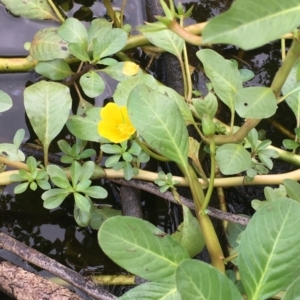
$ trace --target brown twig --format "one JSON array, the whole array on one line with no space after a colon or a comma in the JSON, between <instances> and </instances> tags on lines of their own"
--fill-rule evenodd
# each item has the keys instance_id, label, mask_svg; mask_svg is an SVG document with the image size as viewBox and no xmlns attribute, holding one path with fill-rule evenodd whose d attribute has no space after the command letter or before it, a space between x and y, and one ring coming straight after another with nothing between
<instances>
[{"instance_id":1,"label":"brown twig","mask_svg":"<svg viewBox=\"0 0 300 300\"><path fill-rule=\"evenodd\" d=\"M152 183L146 182L139 180L132 180L128 181L124 179L110 179L112 182L123 185L132 186L139 189L143 190L156 195L162 198L175 203L178 204L178 203L174 198L172 193L170 192L161 193L158 187ZM250 220L251 219L246 217L224 212L218 209L210 207L207 207L207 214L215 218L232 222L244 225L247 225ZM194 204L191 200L181 196L181 203L194 210L195 209Z\"/></svg>"}]
</instances>

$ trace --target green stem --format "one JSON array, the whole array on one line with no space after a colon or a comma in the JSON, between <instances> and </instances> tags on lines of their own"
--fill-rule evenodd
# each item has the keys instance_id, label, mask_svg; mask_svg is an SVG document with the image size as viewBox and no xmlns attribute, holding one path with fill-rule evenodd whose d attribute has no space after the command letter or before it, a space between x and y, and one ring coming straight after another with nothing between
<instances>
[{"instance_id":1,"label":"green stem","mask_svg":"<svg viewBox=\"0 0 300 300\"><path fill-rule=\"evenodd\" d=\"M204 212L208 205L211 198L212 192L213 192L215 176L216 165L215 162L215 153L216 149L214 139L214 137L211 137L210 140L210 150L211 164L211 168L209 184L208 189L205 196L204 202L202 206L201 213L205 213Z\"/></svg>"},{"instance_id":2,"label":"green stem","mask_svg":"<svg viewBox=\"0 0 300 300\"><path fill-rule=\"evenodd\" d=\"M58 21L62 23L66 20L65 19L61 14L59 10L57 8L55 4L54 4L52 0L48 0L48 2L52 9L55 13L58 18Z\"/></svg>"},{"instance_id":3,"label":"green stem","mask_svg":"<svg viewBox=\"0 0 300 300\"><path fill-rule=\"evenodd\" d=\"M137 144L142 148L142 150L150 156L160 161L167 162L171 161L167 158L156 153L151 150L142 142L137 138L136 138L134 139Z\"/></svg>"},{"instance_id":4,"label":"green stem","mask_svg":"<svg viewBox=\"0 0 300 300\"><path fill-rule=\"evenodd\" d=\"M188 181L192 194L195 206L195 210L198 221L201 228L202 232L211 260L213 266L217 268L220 272L224 273L225 269L223 259L224 257L219 241L212 223L208 215L201 213L201 209L204 202L204 194L202 188L194 171L190 165L184 166L178 165L185 177Z\"/></svg>"}]
</instances>

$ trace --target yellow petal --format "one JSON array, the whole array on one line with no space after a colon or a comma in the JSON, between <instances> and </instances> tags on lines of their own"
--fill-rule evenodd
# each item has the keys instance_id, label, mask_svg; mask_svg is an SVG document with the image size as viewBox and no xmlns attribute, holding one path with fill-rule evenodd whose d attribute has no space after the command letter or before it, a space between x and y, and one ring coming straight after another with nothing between
<instances>
[{"instance_id":1,"label":"yellow petal","mask_svg":"<svg viewBox=\"0 0 300 300\"><path fill-rule=\"evenodd\" d=\"M101 119L109 122L113 124L115 124L115 126L117 126L122 123L123 123L123 116L120 108L117 104L109 102L106 106L101 109L100 113Z\"/></svg>"},{"instance_id":2,"label":"yellow petal","mask_svg":"<svg viewBox=\"0 0 300 300\"><path fill-rule=\"evenodd\" d=\"M132 62L128 61L127 60L124 64L122 71L123 74L127 76L132 76L137 74L139 70L139 65L136 64Z\"/></svg>"}]
</instances>

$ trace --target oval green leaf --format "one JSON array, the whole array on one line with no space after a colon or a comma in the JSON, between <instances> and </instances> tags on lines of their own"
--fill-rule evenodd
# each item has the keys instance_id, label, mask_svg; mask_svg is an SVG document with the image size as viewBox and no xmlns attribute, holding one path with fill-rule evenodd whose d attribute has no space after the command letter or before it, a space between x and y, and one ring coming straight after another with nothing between
<instances>
[{"instance_id":1,"label":"oval green leaf","mask_svg":"<svg viewBox=\"0 0 300 300\"><path fill-rule=\"evenodd\" d=\"M169 282L173 282L176 269L179 263L183 260L189 258L188 254L184 248L168 235L150 223L146 221L132 217L117 216L106 220L100 228L98 235L98 241L100 246L107 256L111 258L116 263L130 272L150 281Z\"/></svg>"},{"instance_id":2,"label":"oval green leaf","mask_svg":"<svg viewBox=\"0 0 300 300\"><path fill-rule=\"evenodd\" d=\"M100 120L100 107L91 107L93 108L88 108L83 116L73 115L71 116L66 124L69 131L75 136L83 140L85 140L103 143L108 142L108 140L101 137L98 132L98 124Z\"/></svg>"},{"instance_id":3,"label":"oval green leaf","mask_svg":"<svg viewBox=\"0 0 300 300\"><path fill-rule=\"evenodd\" d=\"M65 60L59 59L49 61L45 62L40 62L36 65L35 69L37 73L41 74L43 76L48 78L52 80L61 80L74 74Z\"/></svg>"},{"instance_id":4,"label":"oval green leaf","mask_svg":"<svg viewBox=\"0 0 300 300\"><path fill-rule=\"evenodd\" d=\"M245 118L254 118L258 119L267 118L275 114L277 107L276 98L273 92L270 88L264 87L249 87L241 89L237 92L236 105L236 111L240 117Z\"/></svg>"},{"instance_id":5,"label":"oval green leaf","mask_svg":"<svg viewBox=\"0 0 300 300\"><path fill-rule=\"evenodd\" d=\"M289 286L299 273L300 259L299 253L300 251L300 232L298 226L295 226L295 220L298 220L300 213L300 204L293 200L287 198L283 199L278 199L267 203L254 214L242 236L239 247L238 265L243 284L249 299L266 299Z\"/></svg>"},{"instance_id":6,"label":"oval green leaf","mask_svg":"<svg viewBox=\"0 0 300 300\"><path fill-rule=\"evenodd\" d=\"M238 144L226 144L219 147L216 152L216 160L221 171L225 175L230 175L239 173L248 169L251 165L251 155L242 145Z\"/></svg>"},{"instance_id":7,"label":"oval green leaf","mask_svg":"<svg viewBox=\"0 0 300 300\"><path fill-rule=\"evenodd\" d=\"M231 61L225 59L220 55L214 51L209 49L205 49L203 50L199 50L196 54L204 66L206 76L209 78L213 86L213 88L218 97L229 107L232 112L235 108L236 95L237 91L242 88L242 81L241 76L235 64Z\"/></svg>"},{"instance_id":8,"label":"oval green leaf","mask_svg":"<svg viewBox=\"0 0 300 300\"><path fill-rule=\"evenodd\" d=\"M68 49L68 43L61 38L58 34L58 30L55 26L50 28L46 28L41 30L36 33L31 43L29 51L31 56L35 59L39 61L47 61L55 59L63 59L69 57L70 53Z\"/></svg>"},{"instance_id":9,"label":"oval green leaf","mask_svg":"<svg viewBox=\"0 0 300 300\"><path fill-rule=\"evenodd\" d=\"M216 43L221 43L232 44L247 50L253 49L279 38L284 34L291 32L300 25L298 17L300 12L300 4L298 0L281 1L241 0L236 0L228 11L212 19L203 30L203 43L207 44Z\"/></svg>"},{"instance_id":10,"label":"oval green leaf","mask_svg":"<svg viewBox=\"0 0 300 300\"><path fill-rule=\"evenodd\" d=\"M166 28L166 26L159 22L151 24L136 27L152 44L163 49L168 52L173 54L177 57L181 58L181 54L183 49L184 44L184 40L176 34L170 30Z\"/></svg>"},{"instance_id":11,"label":"oval green leaf","mask_svg":"<svg viewBox=\"0 0 300 300\"><path fill-rule=\"evenodd\" d=\"M88 34L86 29L82 22L74 18L69 18L64 21L64 23L59 27L58 32L59 36L64 40L70 43L73 43L81 45L85 50L87 48L88 38Z\"/></svg>"},{"instance_id":12,"label":"oval green leaf","mask_svg":"<svg viewBox=\"0 0 300 300\"><path fill-rule=\"evenodd\" d=\"M3 112L9 110L12 106L13 103L11 97L6 93L0 90L0 112Z\"/></svg>"},{"instance_id":13,"label":"oval green leaf","mask_svg":"<svg viewBox=\"0 0 300 300\"><path fill-rule=\"evenodd\" d=\"M72 100L70 94L69 88L59 83L51 82L41 81L26 88L24 92L24 105L31 124L34 130L44 147L45 151L47 151L51 142L59 133L61 131L67 120L71 109L71 104Z\"/></svg>"},{"instance_id":14,"label":"oval green leaf","mask_svg":"<svg viewBox=\"0 0 300 300\"><path fill-rule=\"evenodd\" d=\"M129 96L128 105L129 116L133 124L139 133L148 144L164 156L177 163L182 166L187 166L188 146L188 132L177 104L171 99L165 95L151 89L145 85L139 85L133 89Z\"/></svg>"},{"instance_id":15,"label":"oval green leaf","mask_svg":"<svg viewBox=\"0 0 300 300\"><path fill-rule=\"evenodd\" d=\"M287 289L284 294L282 298L282 300L300 300L300 277L298 277Z\"/></svg>"},{"instance_id":16,"label":"oval green leaf","mask_svg":"<svg viewBox=\"0 0 300 300\"><path fill-rule=\"evenodd\" d=\"M93 98L99 96L105 89L105 83L101 77L98 73L92 70L91 70L80 77L80 84L84 92L88 97Z\"/></svg>"}]
</instances>

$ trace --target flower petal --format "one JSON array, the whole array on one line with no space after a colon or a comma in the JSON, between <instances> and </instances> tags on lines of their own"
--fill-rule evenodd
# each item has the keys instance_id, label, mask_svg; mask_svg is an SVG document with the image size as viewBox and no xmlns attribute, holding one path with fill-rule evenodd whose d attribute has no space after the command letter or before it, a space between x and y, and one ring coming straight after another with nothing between
<instances>
[{"instance_id":1,"label":"flower petal","mask_svg":"<svg viewBox=\"0 0 300 300\"><path fill-rule=\"evenodd\" d=\"M107 121L117 126L122 123L123 123L123 116L120 108L117 104L109 102L106 106L101 109L100 113L101 119Z\"/></svg>"}]
</instances>

